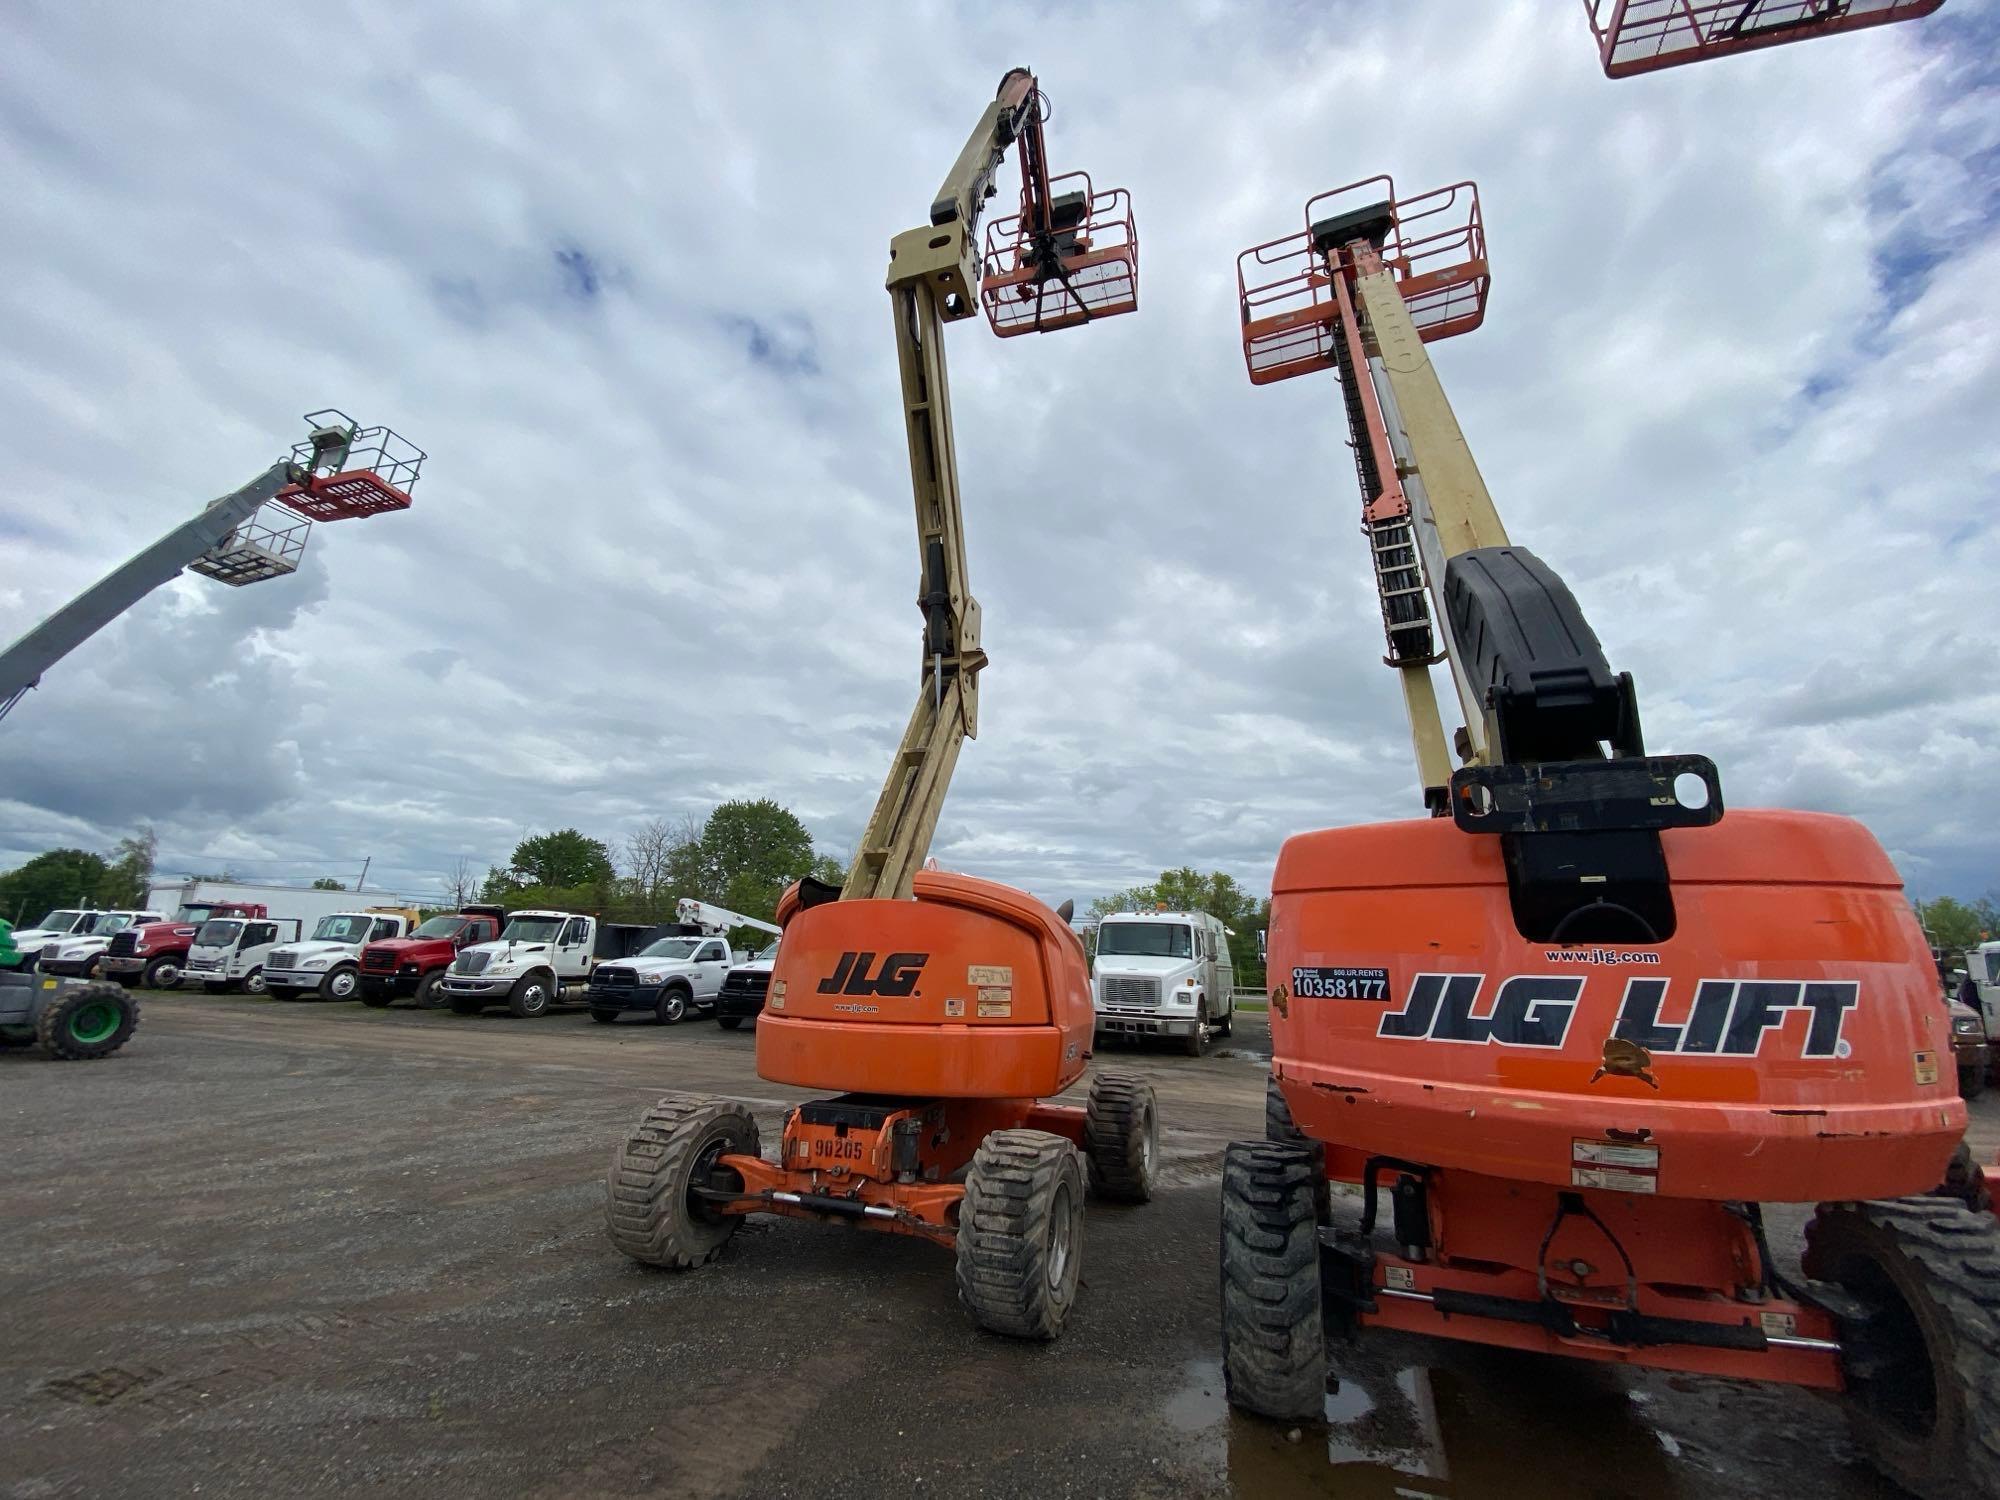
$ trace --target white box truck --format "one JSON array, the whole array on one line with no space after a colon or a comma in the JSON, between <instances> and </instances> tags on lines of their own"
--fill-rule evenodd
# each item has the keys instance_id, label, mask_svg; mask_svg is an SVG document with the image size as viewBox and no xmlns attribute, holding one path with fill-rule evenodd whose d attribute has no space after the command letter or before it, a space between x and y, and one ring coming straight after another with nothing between
<instances>
[{"instance_id":1,"label":"white box truck","mask_svg":"<svg viewBox=\"0 0 2000 1500\"><path fill-rule=\"evenodd\" d=\"M1212 1036L1228 1036L1232 1030L1234 975L1226 928L1219 918L1205 913L1156 910L1106 915L1097 926L1093 976L1096 1039L1100 1045L1107 1036L1168 1038L1190 1056L1202 1056Z\"/></svg>"},{"instance_id":2,"label":"white box truck","mask_svg":"<svg viewBox=\"0 0 2000 1500\"><path fill-rule=\"evenodd\" d=\"M185 977L199 982L212 994L242 989L254 994L264 993L263 971L266 958L281 943L296 943L300 936L300 922L294 918L214 917L201 924L188 954Z\"/></svg>"}]
</instances>

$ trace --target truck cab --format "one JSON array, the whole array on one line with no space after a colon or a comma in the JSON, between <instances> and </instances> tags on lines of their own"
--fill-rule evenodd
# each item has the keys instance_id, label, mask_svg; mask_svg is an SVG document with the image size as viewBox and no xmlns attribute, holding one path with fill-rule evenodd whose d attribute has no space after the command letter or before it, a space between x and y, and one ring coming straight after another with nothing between
<instances>
[{"instance_id":1,"label":"truck cab","mask_svg":"<svg viewBox=\"0 0 2000 1500\"><path fill-rule=\"evenodd\" d=\"M285 1000L311 994L326 1000L353 1000L360 991L360 955L368 944L406 937L414 924L414 913L406 910L376 908L321 916L307 940L282 945L266 956L263 979L266 990Z\"/></svg>"},{"instance_id":2,"label":"truck cab","mask_svg":"<svg viewBox=\"0 0 2000 1500\"><path fill-rule=\"evenodd\" d=\"M420 1008L432 1008L444 1003L437 986L461 949L490 941L498 935L507 917L503 907L488 905L470 905L455 913L441 913L424 920L406 937L370 941L361 951L359 969L360 994L364 1004L377 1008L388 1007L396 998L412 997Z\"/></svg>"},{"instance_id":3,"label":"truck cab","mask_svg":"<svg viewBox=\"0 0 2000 1500\"><path fill-rule=\"evenodd\" d=\"M1954 993L1954 998L1965 998L1974 1005L1981 1018L1985 1035L1991 1042L2000 1042L2000 940L1982 942L1963 953L1963 963L1976 999Z\"/></svg>"},{"instance_id":4,"label":"truck cab","mask_svg":"<svg viewBox=\"0 0 2000 1500\"><path fill-rule=\"evenodd\" d=\"M280 942L297 942L301 925L297 919L226 917L212 917L200 925L188 954L186 975L199 981L210 994L242 990L258 995L264 992L264 966L269 955Z\"/></svg>"},{"instance_id":5,"label":"truck cab","mask_svg":"<svg viewBox=\"0 0 2000 1500\"><path fill-rule=\"evenodd\" d=\"M505 1003L519 1017L539 1016L561 1000L566 986L586 981L597 960L598 922L594 916L570 912L530 910L513 912L497 940L462 947L438 985L455 1014L473 1014L493 1004Z\"/></svg>"},{"instance_id":6,"label":"truck cab","mask_svg":"<svg viewBox=\"0 0 2000 1500\"><path fill-rule=\"evenodd\" d=\"M164 921L164 913L149 911L114 910L88 913L88 926L74 931L65 939L42 945L38 966L43 972L68 977L100 978L105 976L104 958L114 936L130 927Z\"/></svg>"},{"instance_id":7,"label":"truck cab","mask_svg":"<svg viewBox=\"0 0 2000 1500\"><path fill-rule=\"evenodd\" d=\"M774 940L751 958L730 968L716 997L714 1015L720 1027L727 1030L738 1030L746 1020L754 1022L764 1008L780 944Z\"/></svg>"},{"instance_id":8,"label":"truck cab","mask_svg":"<svg viewBox=\"0 0 2000 1500\"><path fill-rule=\"evenodd\" d=\"M11 961L0 957L0 967L25 971L33 968L44 947L74 934L86 933L97 912L87 909L71 908L48 911L31 927L16 929L13 933L15 955Z\"/></svg>"},{"instance_id":9,"label":"truck cab","mask_svg":"<svg viewBox=\"0 0 2000 1500\"><path fill-rule=\"evenodd\" d=\"M1097 929L1092 981L1096 1038L1100 1046L1107 1036L1168 1038L1189 1056L1201 1056L1213 1035L1227 1036L1232 1029L1234 976L1226 929L1219 919L1201 912L1155 910L1103 916Z\"/></svg>"},{"instance_id":10,"label":"truck cab","mask_svg":"<svg viewBox=\"0 0 2000 1500\"><path fill-rule=\"evenodd\" d=\"M732 953L723 937L696 931L658 937L631 957L600 962L590 974L586 995L593 1020L609 1023L623 1013L648 1013L664 1024L674 1024L691 1012L711 1012L731 965L744 955Z\"/></svg>"},{"instance_id":11,"label":"truck cab","mask_svg":"<svg viewBox=\"0 0 2000 1500\"><path fill-rule=\"evenodd\" d=\"M169 920L132 924L113 934L100 965L106 975L129 988L138 985L154 989L176 989L185 971L186 958L202 923L212 917L234 916L259 919L267 915L267 907L256 903L201 902L182 905Z\"/></svg>"}]
</instances>

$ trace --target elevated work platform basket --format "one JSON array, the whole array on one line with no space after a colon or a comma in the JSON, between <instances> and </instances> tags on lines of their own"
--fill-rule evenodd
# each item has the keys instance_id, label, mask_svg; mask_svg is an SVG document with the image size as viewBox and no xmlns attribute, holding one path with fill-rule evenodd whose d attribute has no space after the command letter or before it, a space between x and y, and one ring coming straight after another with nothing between
<instances>
[{"instance_id":1,"label":"elevated work platform basket","mask_svg":"<svg viewBox=\"0 0 2000 1500\"><path fill-rule=\"evenodd\" d=\"M286 487L277 497L285 506L312 520L326 521L361 517L406 509L426 454L386 426L361 428L336 408L306 415L317 432L343 427L350 434L346 446L331 451L308 438L293 447L293 458L311 472L303 483Z\"/></svg>"},{"instance_id":2,"label":"elevated work platform basket","mask_svg":"<svg viewBox=\"0 0 2000 1500\"><path fill-rule=\"evenodd\" d=\"M225 539L188 564L189 570L231 586L242 586L296 572L313 522L274 500L266 502Z\"/></svg>"},{"instance_id":3,"label":"elevated work platform basket","mask_svg":"<svg viewBox=\"0 0 2000 1500\"><path fill-rule=\"evenodd\" d=\"M1054 330L1137 310L1138 243L1129 193L1124 188L1096 192L1087 173L1071 172L1050 180L1053 233L1039 234L1021 212L989 223L982 264L981 297L994 332L1001 337Z\"/></svg>"},{"instance_id":4,"label":"elevated work platform basket","mask_svg":"<svg viewBox=\"0 0 2000 1500\"><path fill-rule=\"evenodd\" d=\"M1717 57L1927 16L1940 8L1944 0L1583 0L1607 77L1620 78Z\"/></svg>"},{"instance_id":5,"label":"elevated work platform basket","mask_svg":"<svg viewBox=\"0 0 2000 1500\"><path fill-rule=\"evenodd\" d=\"M1305 207L1306 229L1241 252L1237 265L1243 345L1251 382L1264 384L1334 367L1333 339L1340 308L1331 277L1352 262L1347 246L1362 239L1374 244L1384 268L1393 275L1419 335L1427 342L1474 330L1483 320L1490 281L1483 225L1476 185L1466 181L1400 200L1391 178L1383 174L1313 197Z\"/></svg>"}]
</instances>

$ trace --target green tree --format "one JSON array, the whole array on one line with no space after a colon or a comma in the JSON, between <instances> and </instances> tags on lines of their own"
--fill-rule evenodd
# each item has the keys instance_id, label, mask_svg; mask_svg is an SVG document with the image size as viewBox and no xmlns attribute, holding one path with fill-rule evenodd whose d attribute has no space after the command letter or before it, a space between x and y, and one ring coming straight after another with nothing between
<instances>
[{"instance_id":1,"label":"green tree","mask_svg":"<svg viewBox=\"0 0 2000 1500\"><path fill-rule=\"evenodd\" d=\"M152 882L157 845L157 835L149 825L142 825L136 833L118 841L96 892L97 904L113 908L136 908L144 905Z\"/></svg>"},{"instance_id":2,"label":"green tree","mask_svg":"<svg viewBox=\"0 0 2000 1500\"><path fill-rule=\"evenodd\" d=\"M512 900L527 888L610 887L615 874L609 852L604 842L585 836L572 827L524 838L515 848L508 870L490 870L483 893L488 900Z\"/></svg>"},{"instance_id":3,"label":"green tree","mask_svg":"<svg viewBox=\"0 0 2000 1500\"><path fill-rule=\"evenodd\" d=\"M345 884L336 878L323 876L315 879L310 887L315 890L332 891L341 891L346 889Z\"/></svg>"},{"instance_id":4,"label":"green tree","mask_svg":"<svg viewBox=\"0 0 2000 1500\"><path fill-rule=\"evenodd\" d=\"M788 883L813 869L815 856L809 832L795 814L770 799L730 801L717 807L703 824L695 842L674 851L668 866L677 892L769 920L779 897Z\"/></svg>"},{"instance_id":5,"label":"green tree","mask_svg":"<svg viewBox=\"0 0 2000 1500\"><path fill-rule=\"evenodd\" d=\"M1948 952L1956 953L1975 945L1980 939L1982 924L1980 912L1974 907L1947 895L1928 902L1915 902L1921 923L1933 941Z\"/></svg>"},{"instance_id":6,"label":"green tree","mask_svg":"<svg viewBox=\"0 0 2000 1500\"><path fill-rule=\"evenodd\" d=\"M37 920L48 911L60 907L99 904L111 868L101 856L81 849L61 848L35 856L17 869L0 876L0 912L17 927Z\"/></svg>"}]
</instances>

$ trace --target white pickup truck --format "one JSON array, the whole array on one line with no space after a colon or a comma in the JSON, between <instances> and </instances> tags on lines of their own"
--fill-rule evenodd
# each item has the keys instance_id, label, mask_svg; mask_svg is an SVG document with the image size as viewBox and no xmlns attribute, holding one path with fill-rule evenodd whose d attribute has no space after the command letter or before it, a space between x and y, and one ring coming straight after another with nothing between
<instances>
[{"instance_id":1,"label":"white pickup truck","mask_svg":"<svg viewBox=\"0 0 2000 1500\"><path fill-rule=\"evenodd\" d=\"M241 990L254 994L264 993L264 965L269 955L280 943L297 943L301 925L298 919L221 917L202 922L189 952L184 976L200 982L210 994Z\"/></svg>"},{"instance_id":2,"label":"white pickup truck","mask_svg":"<svg viewBox=\"0 0 2000 1500\"><path fill-rule=\"evenodd\" d=\"M780 930L770 922L687 897L676 904L677 923L630 958L603 962L592 973L586 996L593 1021L612 1023L622 1014L648 1014L663 1024L674 1024L691 1012L714 1014L725 981L735 967L749 961L748 951L730 948L729 935L747 929L776 936Z\"/></svg>"},{"instance_id":3,"label":"white pickup truck","mask_svg":"<svg viewBox=\"0 0 2000 1500\"><path fill-rule=\"evenodd\" d=\"M409 936L414 914L406 911L367 910L332 914L320 918L309 939L272 950L264 960L263 981L265 988L279 999L295 998L309 993L326 1000L352 1000L359 994L359 956L367 943Z\"/></svg>"}]
</instances>

